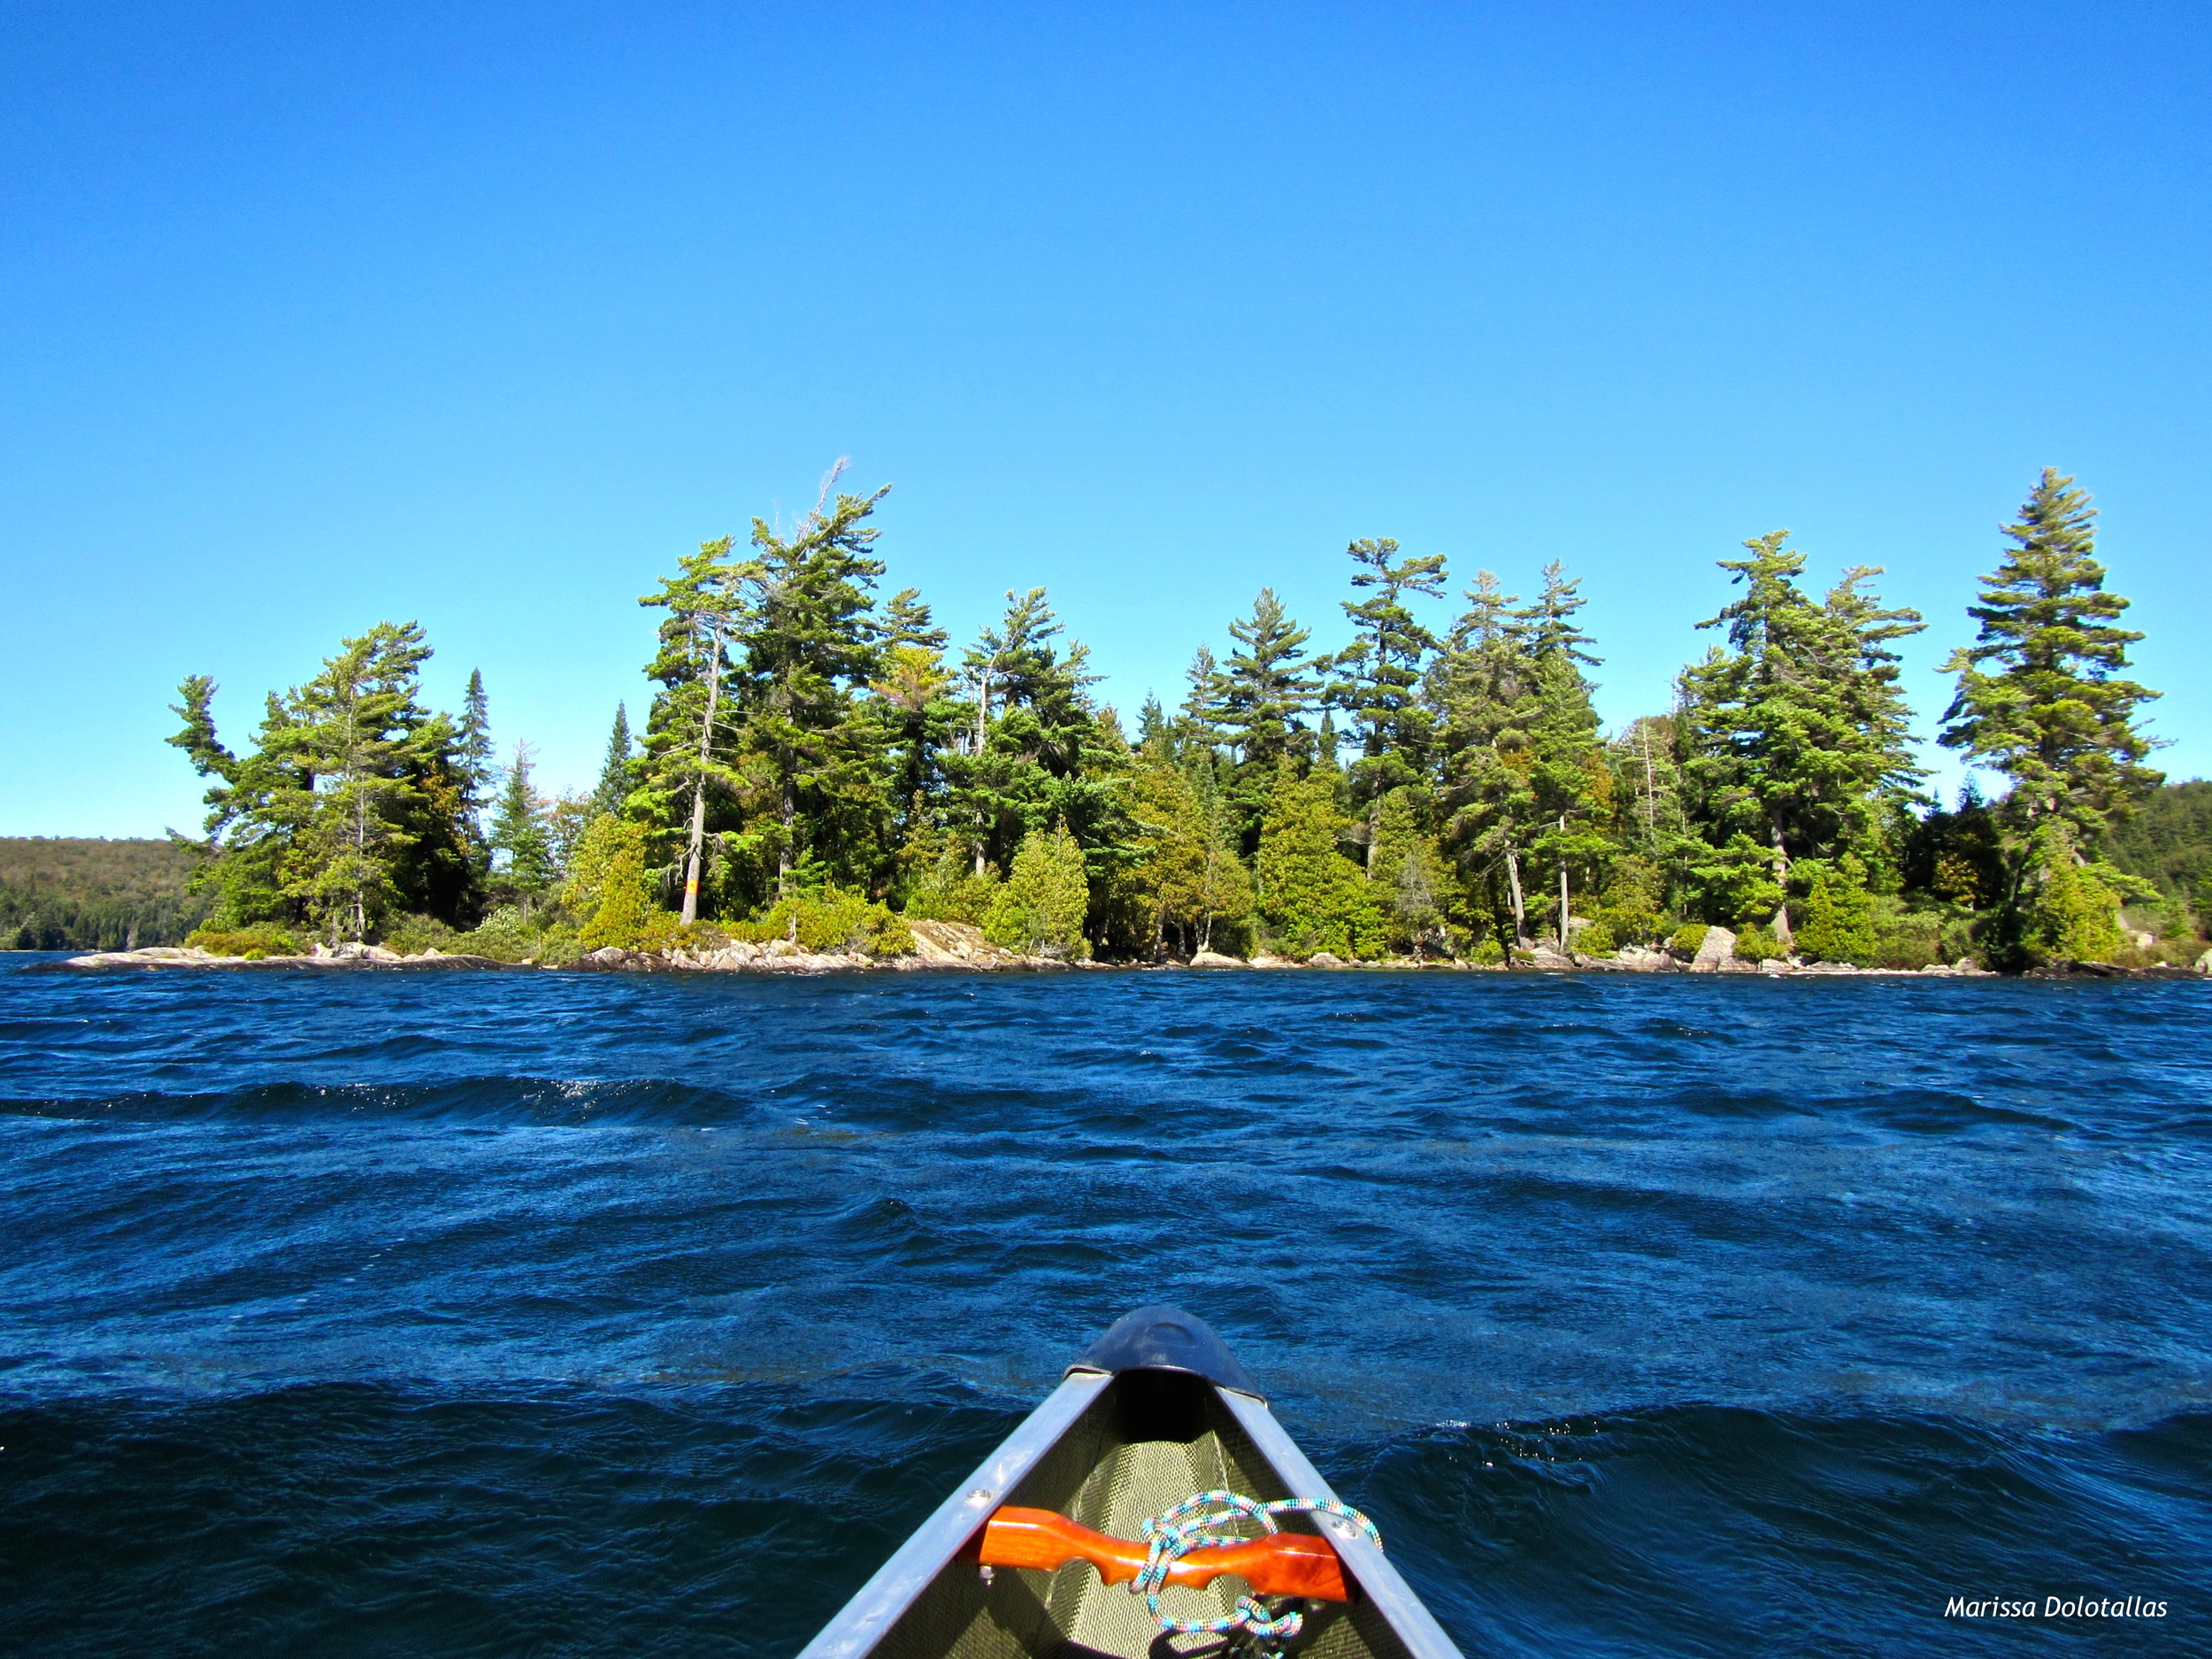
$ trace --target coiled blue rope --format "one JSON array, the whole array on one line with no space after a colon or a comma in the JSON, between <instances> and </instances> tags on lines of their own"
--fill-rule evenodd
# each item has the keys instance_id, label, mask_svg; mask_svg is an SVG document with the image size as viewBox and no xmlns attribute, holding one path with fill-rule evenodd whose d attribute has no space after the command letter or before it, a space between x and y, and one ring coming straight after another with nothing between
<instances>
[{"instance_id":1,"label":"coiled blue rope","mask_svg":"<svg viewBox=\"0 0 2212 1659\"><path fill-rule=\"evenodd\" d=\"M1365 1515L1334 1500L1290 1499L1264 1502L1223 1489L1214 1489L1187 1498L1159 1516L1143 1520L1141 1531L1148 1546L1147 1562L1130 1587L1144 1596L1150 1613L1166 1632L1226 1634L1241 1629L1263 1642L1287 1641L1302 1629L1303 1615L1294 1608L1276 1617L1251 1595L1240 1596L1231 1615L1207 1620L1182 1620L1162 1611L1161 1594L1173 1564L1194 1549L1247 1541L1243 1535L1221 1530L1242 1519L1257 1525L1264 1534L1281 1531L1274 1517L1287 1513L1325 1513L1356 1524L1379 1550L1380 1532Z\"/></svg>"}]
</instances>

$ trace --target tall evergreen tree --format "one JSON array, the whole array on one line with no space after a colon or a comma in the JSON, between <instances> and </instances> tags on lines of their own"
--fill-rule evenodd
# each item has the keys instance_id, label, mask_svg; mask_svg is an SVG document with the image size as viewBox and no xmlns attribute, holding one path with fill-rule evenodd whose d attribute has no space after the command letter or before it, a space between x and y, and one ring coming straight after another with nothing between
<instances>
[{"instance_id":1,"label":"tall evergreen tree","mask_svg":"<svg viewBox=\"0 0 2212 1659\"><path fill-rule=\"evenodd\" d=\"M490 734L488 698L480 670L472 669L466 685L462 712L457 726L456 752L457 765L467 785L472 812L488 800L496 772L494 762L495 750Z\"/></svg>"},{"instance_id":2,"label":"tall evergreen tree","mask_svg":"<svg viewBox=\"0 0 2212 1659\"><path fill-rule=\"evenodd\" d=\"M624 703L618 702L610 734L600 777L590 798L592 815L621 814L631 789L634 747Z\"/></svg>"},{"instance_id":3,"label":"tall evergreen tree","mask_svg":"<svg viewBox=\"0 0 2212 1659\"><path fill-rule=\"evenodd\" d=\"M394 910L419 910L449 921L463 918L474 903L476 873L456 724L418 701L419 668L431 653L417 625L383 623L347 641L312 680L282 695L271 694L252 750L236 755L219 741L211 714L212 680L195 675L181 686L183 729L168 741L185 750L201 774L217 780L208 792L208 837L199 884L218 895L218 920L225 925L305 919L326 930L331 941L365 938Z\"/></svg>"},{"instance_id":4,"label":"tall evergreen tree","mask_svg":"<svg viewBox=\"0 0 2212 1659\"><path fill-rule=\"evenodd\" d=\"M1469 606L1448 634L1428 676L1427 695L1438 718L1443 849L1457 864L1463 886L1477 914L1509 933L1514 946L1531 947L1525 865L1541 827L1543 804L1536 795L1531 727L1537 711L1532 668L1513 596L1504 593L1494 573L1482 570L1465 595Z\"/></svg>"},{"instance_id":5,"label":"tall evergreen tree","mask_svg":"<svg viewBox=\"0 0 2212 1659\"><path fill-rule=\"evenodd\" d=\"M1976 643L1955 650L1944 666L1959 682L1939 741L2008 779L2008 815L2024 830L2054 818L2067 824L2079 846L2092 846L2163 778L2143 763L2153 747L2136 725L2139 706L2160 695L2120 673L2141 633L2115 626L2130 602L2104 589L2105 568L2095 556L2091 496L2047 467L2015 521L2001 531L2013 543L1996 572L1982 579L1981 603L1968 611L1981 626Z\"/></svg>"},{"instance_id":6,"label":"tall evergreen tree","mask_svg":"<svg viewBox=\"0 0 2212 1659\"><path fill-rule=\"evenodd\" d=\"M1863 588L1873 569L1849 570L1824 603L1816 603L1799 586L1806 556L1785 546L1789 533L1781 530L1745 542L1749 558L1719 561L1744 587L1744 595L1700 626L1725 628L1730 647L1684 672L1679 716L1689 773L1715 853L1701 868L1714 903L1773 904L1775 932L1786 947L1791 941L1790 895L1793 866L1797 858L1878 855L1885 802L1910 790L1919 774L1908 749L1892 642L1922 628L1916 611L1884 609Z\"/></svg>"},{"instance_id":7,"label":"tall evergreen tree","mask_svg":"<svg viewBox=\"0 0 2212 1659\"><path fill-rule=\"evenodd\" d=\"M1255 863L1256 906L1280 949L1299 959L1325 951L1347 961L1375 956L1384 949L1387 933L1384 898L1364 870L1342 854L1339 846L1350 826L1337 802L1340 778L1334 767L1320 764L1302 779L1287 762L1279 771Z\"/></svg>"},{"instance_id":8,"label":"tall evergreen tree","mask_svg":"<svg viewBox=\"0 0 2212 1659\"><path fill-rule=\"evenodd\" d=\"M518 741L495 804L488 841L502 860L495 872L495 883L518 900L526 914L534 900L552 885L556 875L547 816L549 803L536 792L532 777L533 750L528 743Z\"/></svg>"},{"instance_id":9,"label":"tall evergreen tree","mask_svg":"<svg viewBox=\"0 0 2212 1659\"><path fill-rule=\"evenodd\" d=\"M1360 736L1361 753L1348 773L1353 803L1365 809L1366 860L1371 868L1380 800L1394 788L1425 784L1433 720L1420 695L1427 657L1439 642L1408 607L1410 598L1440 595L1447 565L1444 555L1399 557L1399 543L1385 538L1354 541L1346 550L1356 565L1352 587L1373 591L1369 599L1342 604L1355 628L1355 641L1329 662L1337 677L1327 688L1332 702L1346 711Z\"/></svg>"},{"instance_id":10,"label":"tall evergreen tree","mask_svg":"<svg viewBox=\"0 0 2212 1659\"><path fill-rule=\"evenodd\" d=\"M738 568L737 581L743 606L742 747L754 795L768 810L756 821L773 852L775 892L787 895L803 862L829 880L864 886L873 876L890 806L881 768L883 731L859 707L859 695L879 678L882 666L881 630L874 615L873 587L885 565L870 552L880 532L866 522L887 492L888 485L866 496L843 494L817 508L787 538L757 518L753 532L754 557Z\"/></svg>"},{"instance_id":11,"label":"tall evergreen tree","mask_svg":"<svg viewBox=\"0 0 2212 1659\"><path fill-rule=\"evenodd\" d=\"M1305 721L1317 705L1320 685L1301 664L1311 635L1291 618L1272 589L1264 588L1257 594L1250 618L1231 621L1228 631L1237 645L1223 672L1220 711L1223 726L1240 768L1257 769L1271 779L1283 759L1309 760L1311 739Z\"/></svg>"},{"instance_id":12,"label":"tall evergreen tree","mask_svg":"<svg viewBox=\"0 0 2212 1659\"><path fill-rule=\"evenodd\" d=\"M683 877L682 921L691 923L698 915L710 789L733 795L745 781L728 757L738 727L722 687L732 668L731 641L742 612L733 537L702 542L697 553L681 557L676 575L664 579L660 591L640 597L641 605L669 611L658 630L659 649L645 672L663 686L649 711L637 796L649 817L666 831L687 821L687 833L676 860Z\"/></svg>"},{"instance_id":13,"label":"tall evergreen tree","mask_svg":"<svg viewBox=\"0 0 2212 1659\"><path fill-rule=\"evenodd\" d=\"M1071 642L1063 653L1057 642L1063 630L1041 588L1007 595L1008 609L1000 625L986 630L964 657L974 696L960 749L944 758L949 782L945 808L948 827L970 836L973 869L979 876L990 863L1004 868L1024 836L1063 821L1087 856L1106 856L1113 846L1125 842L1125 819L1117 787L1126 749L1089 694L1098 677L1089 672L1087 648Z\"/></svg>"},{"instance_id":14,"label":"tall evergreen tree","mask_svg":"<svg viewBox=\"0 0 2212 1659\"><path fill-rule=\"evenodd\" d=\"M1290 618L1273 589L1263 588L1256 598L1250 617L1232 621L1228 630L1235 646L1221 672L1217 718L1232 758L1226 796L1240 825L1240 844L1248 856L1254 850L1278 771L1286 761L1300 766L1310 765L1316 738L1307 722L1318 705L1321 689L1306 649L1312 635Z\"/></svg>"}]
</instances>

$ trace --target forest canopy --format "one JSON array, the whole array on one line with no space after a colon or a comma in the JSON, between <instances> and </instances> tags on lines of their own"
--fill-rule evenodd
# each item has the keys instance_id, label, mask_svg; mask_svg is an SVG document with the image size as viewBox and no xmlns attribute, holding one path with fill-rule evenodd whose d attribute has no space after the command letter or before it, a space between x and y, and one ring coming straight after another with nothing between
<instances>
[{"instance_id":1,"label":"forest canopy","mask_svg":"<svg viewBox=\"0 0 2212 1659\"><path fill-rule=\"evenodd\" d=\"M641 731L618 708L597 786L552 800L537 790L527 742L496 757L480 675L456 715L424 706L419 672L431 649L414 624L378 623L266 706L250 741L234 750L217 736L206 676L181 686L175 743L211 782L196 881L219 930L287 929L330 940L449 941L555 960L601 944L660 945L715 933L898 938L901 918L967 923L1024 954L1151 961L1195 953L1513 963L1653 948L1724 925L1746 954L1911 966L1971 956L1999 967L2190 949L2212 894L2203 784L2162 790L2140 715L2156 693L2128 678L2127 601L2106 588L2087 494L2047 469L2012 522L1946 667L1957 684L1937 736L2002 787L1939 806L1916 762L1897 647L1930 624L1879 596L1879 567L1852 566L1822 588L1786 530L1755 536L1720 564L1734 588L1668 706L1608 732L1592 702L1602 650L1583 625L1580 580L1553 562L1520 594L1487 569L1455 578L1445 556L1371 537L1348 547L1341 648L1327 651L1268 588L1194 654L1180 702L1117 711L1042 588L1007 593L1001 618L957 646L916 589L887 588L877 515L887 491L832 493L795 526L704 541L639 600L660 618Z\"/></svg>"}]
</instances>

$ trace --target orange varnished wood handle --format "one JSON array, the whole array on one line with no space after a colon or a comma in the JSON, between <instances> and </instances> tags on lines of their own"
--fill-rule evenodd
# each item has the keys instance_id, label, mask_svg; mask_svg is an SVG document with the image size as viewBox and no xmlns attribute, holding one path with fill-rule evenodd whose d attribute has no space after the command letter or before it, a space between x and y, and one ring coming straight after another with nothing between
<instances>
[{"instance_id":1,"label":"orange varnished wood handle","mask_svg":"<svg viewBox=\"0 0 2212 1659\"><path fill-rule=\"evenodd\" d=\"M1196 1548L1172 1563L1166 1580L1170 1586L1202 1589L1223 1573L1242 1578L1255 1594L1299 1596L1339 1601L1351 1600L1339 1556L1325 1539L1303 1534L1280 1532L1233 1544ZM1133 1580L1145 1563L1148 1550L1141 1544L1102 1534L1052 1511L1007 1505L997 1509L986 1525L981 1543L980 1563L1050 1571L1077 1558L1092 1563L1108 1585Z\"/></svg>"}]
</instances>

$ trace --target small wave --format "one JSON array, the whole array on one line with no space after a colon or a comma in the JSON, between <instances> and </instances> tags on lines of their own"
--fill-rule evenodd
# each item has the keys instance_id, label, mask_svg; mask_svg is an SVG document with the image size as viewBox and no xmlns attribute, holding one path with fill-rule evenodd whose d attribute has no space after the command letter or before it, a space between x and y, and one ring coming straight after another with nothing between
<instances>
[{"instance_id":1,"label":"small wave","mask_svg":"<svg viewBox=\"0 0 2212 1659\"><path fill-rule=\"evenodd\" d=\"M108 1122L239 1122L307 1123L370 1119L493 1125L592 1126L722 1125L751 1118L757 1103L715 1088L664 1079L572 1080L489 1075L437 1083L320 1085L284 1081L227 1091L174 1093L150 1090L99 1099L0 1097L0 1115Z\"/></svg>"}]
</instances>

